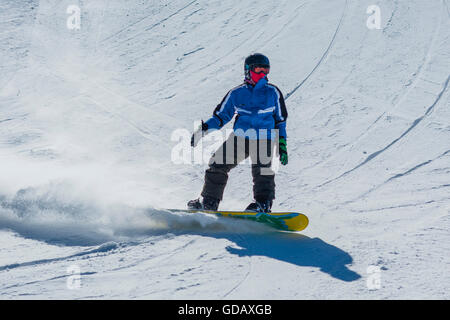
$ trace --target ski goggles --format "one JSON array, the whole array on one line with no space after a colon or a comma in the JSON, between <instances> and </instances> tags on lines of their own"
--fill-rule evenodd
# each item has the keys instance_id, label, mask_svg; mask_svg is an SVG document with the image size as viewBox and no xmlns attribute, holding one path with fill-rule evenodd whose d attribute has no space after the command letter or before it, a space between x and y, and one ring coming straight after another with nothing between
<instances>
[{"instance_id":1,"label":"ski goggles","mask_svg":"<svg viewBox=\"0 0 450 320\"><path fill-rule=\"evenodd\" d=\"M263 73L267 75L270 71L270 67L264 66L254 66L251 71L252 71L257 74Z\"/></svg>"}]
</instances>

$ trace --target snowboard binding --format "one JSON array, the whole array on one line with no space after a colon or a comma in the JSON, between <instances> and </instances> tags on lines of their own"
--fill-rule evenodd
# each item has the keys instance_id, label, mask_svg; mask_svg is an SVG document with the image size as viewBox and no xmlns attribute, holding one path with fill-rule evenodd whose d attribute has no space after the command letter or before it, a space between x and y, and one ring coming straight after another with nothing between
<instances>
[{"instance_id":1,"label":"snowboard binding","mask_svg":"<svg viewBox=\"0 0 450 320\"><path fill-rule=\"evenodd\" d=\"M198 199L190 200L187 204L187 206L189 210L206 210L217 211L220 202L221 201L216 199L207 197L203 197L203 199L197 198Z\"/></svg>"},{"instance_id":2,"label":"snowboard binding","mask_svg":"<svg viewBox=\"0 0 450 320\"><path fill-rule=\"evenodd\" d=\"M269 213L271 212L271 209L273 201L271 200L267 200L265 201L256 201L250 204L245 210L246 211L262 212Z\"/></svg>"}]
</instances>

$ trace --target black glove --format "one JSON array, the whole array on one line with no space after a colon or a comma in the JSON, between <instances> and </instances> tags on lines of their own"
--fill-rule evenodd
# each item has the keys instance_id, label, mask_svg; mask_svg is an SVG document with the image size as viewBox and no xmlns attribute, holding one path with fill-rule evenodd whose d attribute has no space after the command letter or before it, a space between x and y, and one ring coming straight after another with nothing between
<instances>
[{"instance_id":1,"label":"black glove","mask_svg":"<svg viewBox=\"0 0 450 320\"><path fill-rule=\"evenodd\" d=\"M191 138L191 145L192 147L196 147L201 138L205 135L207 130L208 130L208 126L205 122L204 124L203 119L202 122L198 129L194 132Z\"/></svg>"}]
</instances>

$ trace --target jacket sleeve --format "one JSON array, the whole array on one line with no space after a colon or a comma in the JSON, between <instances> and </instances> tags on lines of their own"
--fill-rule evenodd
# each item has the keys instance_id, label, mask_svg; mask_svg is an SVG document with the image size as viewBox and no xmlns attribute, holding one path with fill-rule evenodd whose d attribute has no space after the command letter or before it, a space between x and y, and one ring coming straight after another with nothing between
<instances>
[{"instance_id":1,"label":"jacket sleeve","mask_svg":"<svg viewBox=\"0 0 450 320\"><path fill-rule=\"evenodd\" d=\"M233 117L235 112L234 107L232 94L234 90L230 90L227 94L223 99L221 103L217 105L215 109L211 118L206 121L207 126L208 124L208 129L219 129L229 122Z\"/></svg>"},{"instance_id":2,"label":"jacket sleeve","mask_svg":"<svg viewBox=\"0 0 450 320\"><path fill-rule=\"evenodd\" d=\"M286 107L284 98L282 93L279 89L275 87L277 96L275 110L275 116L274 114L275 121L275 128L279 130L279 136L282 137L287 138L286 127L286 122L288 115L288 113Z\"/></svg>"}]
</instances>

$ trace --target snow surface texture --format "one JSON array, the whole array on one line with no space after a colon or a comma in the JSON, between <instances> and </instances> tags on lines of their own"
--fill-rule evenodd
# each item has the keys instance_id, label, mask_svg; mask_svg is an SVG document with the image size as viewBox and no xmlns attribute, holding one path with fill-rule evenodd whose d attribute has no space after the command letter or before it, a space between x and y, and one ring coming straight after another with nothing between
<instances>
[{"instance_id":1,"label":"snow surface texture","mask_svg":"<svg viewBox=\"0 0 450 320\"><path fill-rule=\"evenodd\" d=\"M174 0L168 1L107 0L1 0L0 5L0 298L113 299L117 298L160 299L450 299L450 114L449 91L450 49L450 3L445 0L304 0L248 1ZM273 209L302 211L310 217L310 225L303 233L281 233L255 223L201 215L173 214L158 208L184 208L186 201L199 196L206 164L176 164L171 161L172 133L178 129L194 130L193 122L207 118L229 89L243 81L243 60L250 52L264 52L272 61L270 80L279 86L287 98L289 166L281 167L276 177L277 195ZM250 167L244 165L232 171L221 209L242 209L252 200ZM379 5L381 15L380 29L367 28L368 6ZM80 7L80 30L67 27L71 4Z\"/></svg>"}]
</instances>

